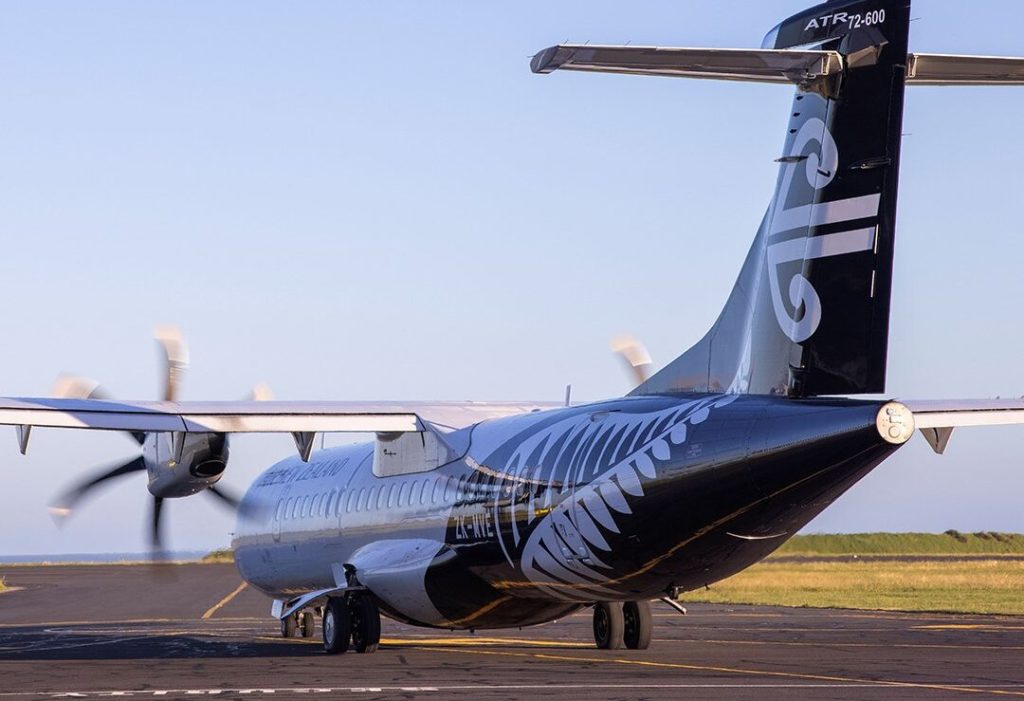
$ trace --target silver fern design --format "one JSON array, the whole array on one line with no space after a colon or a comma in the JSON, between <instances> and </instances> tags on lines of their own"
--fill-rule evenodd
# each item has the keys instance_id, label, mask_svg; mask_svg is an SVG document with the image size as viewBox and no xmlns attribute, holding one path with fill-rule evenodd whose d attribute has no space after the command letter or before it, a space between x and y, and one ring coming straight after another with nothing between
<instances>
[{"instance_id":1,"label":"silver fern design","mask_svg":"<svg viewBox=\"0 0 1024 701\"><path fill-rule=\"evenodd\" d=\"M603 412L567 419L545 428L523 442L509 458L505 468L506 488L517 492L508 499L496 498L493 508L496 521L510 522L512 527L499 538L508 562L514 566L513 552L518 552L523 575L547 594L568 600L590 601L615 595L600 585L608 581L609 566L600 559L611 550L607 537L622 533L632 512L631 501L644 495L644 483L657 477L657 467L671 458L673 449L688 442L688 427L704 422L712 410L734 402L735 395L718 395L648 413ZM499 509L512 511L499 521Z\"/></svg>"}]
</instances>

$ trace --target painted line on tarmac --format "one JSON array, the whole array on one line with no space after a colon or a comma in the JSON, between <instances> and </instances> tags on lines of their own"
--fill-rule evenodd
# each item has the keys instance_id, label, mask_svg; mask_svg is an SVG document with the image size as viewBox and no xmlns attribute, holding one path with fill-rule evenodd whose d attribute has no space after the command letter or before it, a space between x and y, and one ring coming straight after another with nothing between
<instances>
[{"instance_id":1,"label":"painted line on tarmac","mask_svg":"<svg viewBox=\"0 0 1024 701\"><path fill-rule=\"evenodd\" d=\"M676 669L703 672L714 672L752 677L772 677L838 684L855 684L868 685L875 688L889 688L901 690L914 689L960 693L989 694L1024 698L1024 691L1013 691L1004 686L998 688L937 683L863 679L839 676L715 666L664 662L607 657L588 657L537 652L517 652L461 648L423 647L429 650L468 654L529 658L545 661L570 662L585 662L662 669ZM1014 689L1021 687L1008 687Z\"/></svg>"},{"instance_id":2,"label":"painted line on tarmac","mask_svg":"<svg viewBox=\"0 0 1024 701\"><path fill-rule=\"evenodd\" d=\"M934 630L938 631L965 630L988 632L1013 631L1020 631L1024 630L1024 626L1018 625L978 624L935 624L931 625L926 625L912 626L911 630Z\"/></svg>"},{"instance_id":3,"label":"painted line on tarmac","mask_svg":"<svg viewBox=\"0 0 1024 701\"><path fill-rule=\"evenodd\" d=\"M675 642L686 642L700 644L784 646L797 647L820 647L824 645L839 648L845 647L852 648L890 648L972 650L998 650L1018 652L1024 650L1024 646L1016 645L986 645L923 643L865 643L828 640L813 642L762 640L710 639L695 639Z\"/></svg>"},{"instance_id":4,"label":"painted line on tarmac","mask_svg":"<svg viewBox=\"0 0 1024 701\"><path fill-rule=\"evenodd\" d=\"M208 609L201 617L203 619L210 619L216 612L229 603L249 585L243 581L236 589L226 596L213 606Z\"/></svg>"},{"instance_id":5,"label":"painted line on tarmac","mask_svg":"<svg viewBox=\"0 0 1024 701\"><path fill-rule=\"evenodd\" d=\"M555 648L594 648L594 643L571 640L543 640L500 637L467 636L450 638L440 637L432 637L382 638L380 642L384 645L410 645L429 646L462 645L470 646L479 645L485 646L504 645L521 645L534 647Z\"/></svg>"},{"instance_id":6,"label":"painted line on tarmac","mask_svg":"<svg viewBox=\"0 0 1024 701\"><path fill-rule=\"evenodd\" d=\"M520 684L416 686L291 687L186 688L172 689L122 690L112 689L81 691L66 690L60 691L0 692L0 698L10 699L25 698L103 698L115 697L158 698L186 696L266 696L330 694L404 693L449 694L456 692L510 692L566 690L709 690L717 689L734 690L758 689L763 690L834 689L879 689L879 683L866 681L847 683L699 683L640 683L618 684L587 683L577 684ZM976 688L980 693L996 693L1000 690L1020 688L1024 685L991 685Z\"/></svg>"}]
</instances>

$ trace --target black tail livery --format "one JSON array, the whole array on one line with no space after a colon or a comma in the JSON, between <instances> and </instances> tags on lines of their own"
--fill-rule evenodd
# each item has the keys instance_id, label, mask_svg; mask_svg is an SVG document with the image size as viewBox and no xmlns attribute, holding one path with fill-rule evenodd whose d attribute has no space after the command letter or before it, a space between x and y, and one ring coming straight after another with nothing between
<instances>
[{"instance_id":1,"label":"black tail livery","mask_svg":"<svg viewBox=\"0 0 1024 701\"><path fill-rule=\"evenodd\" d=\"M714 325L702 340L634 390L633 395L702 391L797 396L884 393L904 91L907 84L964 85L1022 83L1021 66L983 57L908 54L910 0L847 0L819 5L783 21L767 35L760 50L681 49L653 47L555 46L534 57L533 70L545 73L558 69L792 83L797 86L787 128L774 195L729 299Z\"/></svg>"}]
</instances>

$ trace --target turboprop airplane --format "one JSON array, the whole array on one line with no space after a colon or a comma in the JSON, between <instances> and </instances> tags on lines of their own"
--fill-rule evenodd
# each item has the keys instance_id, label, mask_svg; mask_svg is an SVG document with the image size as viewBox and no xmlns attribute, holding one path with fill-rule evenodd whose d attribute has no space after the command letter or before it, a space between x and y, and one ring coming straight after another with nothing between
<instances>
[{"instance_id":1,"label":"turboprop airplane","mask_svg":"<svg viewBox=\"0 0 1024 701\"><path fill-rule=\"evenodd\" d=\"M907 85L1024 85L1024 59L908 53L910 0L843 0L813 7L778 24L758 49L705 49L561 44L541 51L531 61L535 73L571 70L767 82L795 85L774 195L722 313L704 339L621 398L575 406L528 403L425 403L183 402L175 397L184 351L173 335L164 338L169 378L163 402L120 402L99 398L92 386L73 382L63 397L1 400L0 423L14 425L24 453L32 427L69 427L127 431L141 444L142 456L70 491L58 506L68 511L91 484L134 471L147 471L157 534L161 501L214 489L226 469L230 434L253 432L292 433L298 455L267 468L243 497L233 547L240 576L269 597L284 635L312 635L319 615L326 652L373 651L380 640L380 614L415 625L454 629L517 627L545 623L590 606L598 648L645 648L652 638L649 602L717 582L764 558L918 432L941 454L956 426L1024 423L1024 401L913 402L860 397L884 393L903 102ZM313 452L316 433L375 432L375 441Z\"/></svg>"}]
</instances>

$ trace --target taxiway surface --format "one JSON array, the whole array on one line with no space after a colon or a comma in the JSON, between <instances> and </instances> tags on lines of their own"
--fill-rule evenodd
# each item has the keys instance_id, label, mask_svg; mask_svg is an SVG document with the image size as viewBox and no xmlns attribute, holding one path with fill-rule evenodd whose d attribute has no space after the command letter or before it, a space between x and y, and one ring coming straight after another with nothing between
<instances>
[{"instance_id":1,"label":"taxiway surface","mask_svg":"<svg viewBox=\"0 0 1024 701\"><path fill-rule=\"evenodd\" d=\"M883 699L1024 696L1024 618L693 605L685 617L657 604L655 640L647 651L599 651L592 647L589 614L535 628L470 635L385 623L382 648L373 655L326 656L317 640L281 640L266 598L242 584L232 564L156 567L116 565L0 567L8 586L21 588L0 594L0 699L131 697L305 698L309 697L467 699L527 698L552 693L563 699L711 698L724 699Z\"/></svg>"}]
</instances>

